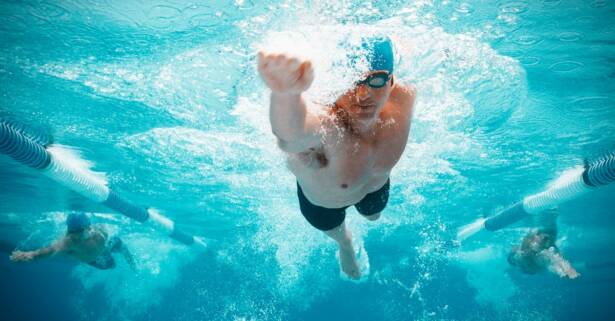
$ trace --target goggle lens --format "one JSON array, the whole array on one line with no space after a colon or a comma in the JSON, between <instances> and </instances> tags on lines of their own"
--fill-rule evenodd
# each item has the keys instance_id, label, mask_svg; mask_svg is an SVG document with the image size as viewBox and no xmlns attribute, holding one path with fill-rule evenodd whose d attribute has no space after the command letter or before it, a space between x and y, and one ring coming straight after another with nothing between
<instances>
[{"instance_id":1,"label":"goggle lens","mask_svg":"<svg viewBox=\"0 0 615 321\"><path fill-rule=\"evenodd\" d=\"M370 87L375 88L380 88L384 87L389 79L390 79L390 75L387 73L376 73L369 76L364 80L363 80L357 83L360 84L366 84Z\"/></svg>"}]
</instances>

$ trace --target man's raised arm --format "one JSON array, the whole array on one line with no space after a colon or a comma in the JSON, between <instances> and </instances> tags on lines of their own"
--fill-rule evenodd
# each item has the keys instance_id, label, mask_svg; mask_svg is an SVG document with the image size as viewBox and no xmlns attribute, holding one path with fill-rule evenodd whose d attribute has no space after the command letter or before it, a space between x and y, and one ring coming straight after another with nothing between
<instances>
[{"instance_id":1,"label":"man's raised arm","mask_svg":"<svg viewBox=\"0 0 615 321\"><path fill-rule=\"evenodd\" d=\"M259 52L258 57L258 72L265 83L271 90L270 120L273 133L278 139L278 144L283 151L290 152L301 152L316 146L320 143L320 122L319 117L308 112L305 100L302 97L302 93L308 89L313 81L314 77L313 69L310 61L304 61L281 54L271 54Z\"/></svg>"}]
</instances>

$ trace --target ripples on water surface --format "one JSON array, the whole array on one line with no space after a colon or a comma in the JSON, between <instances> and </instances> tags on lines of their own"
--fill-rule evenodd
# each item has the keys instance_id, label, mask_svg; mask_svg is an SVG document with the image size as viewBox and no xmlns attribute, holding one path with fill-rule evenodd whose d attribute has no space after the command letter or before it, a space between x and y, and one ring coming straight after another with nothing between
<instances>
[{"instance_id":1,"label":"ripples on water surface","mask_svg":"<svg viewBox=\"0 0 615 321\"><path fill-rule=\"evenodd\" d=\"M20 266L2 262L3 315L37 319L30 305L41 305L45 318L160 320L277 320L323 318L357 319L492 320L610 319L614 309L605 303L613 294L613 267L582 271L583 279L568 282L545 276L525 277L508 268L503 254L524 232L519 228L478 238L462 250L448 251L444 245L458 227L541 189L562 171L615 147L615 3L608 1L430 1L374 3L219 1L199 3L187 1L148 2L107 0L99 1L0 2L0 116L18 120L40 135L76 148L109 178L110 185L135 203L159 208L188 232L214 239L211 250L203 254L181 246L147 227L119 217L2 156L0 160L0 207L2 236L25 247L41 245L64 231L62 222L68 210L96 212L96 220L120 234L136 255L140 270L134 275L124 265L109 273L52 261ZM300 54L315 61L317 79L307 96L328 102L351 82L352 71L339 67L345 51L337 42L358 32L385 32L395 39L401 57L397 68L399 80L416 84L419 94L410 140L403 158L392 173L392 195L386 213L378 224L367 224L352 211L347 220L370 254L371 276L365 284L348 284L339 279L333 244L305 223L298 211L292 175L288 171L271 135L267 115L268 93L255 73L255 52L260 48L277 48ZM614 260L612 186L561 208L561 246L574 263ZM63 299L35 299L57 294Z\"/></svg>"}]
</instances>

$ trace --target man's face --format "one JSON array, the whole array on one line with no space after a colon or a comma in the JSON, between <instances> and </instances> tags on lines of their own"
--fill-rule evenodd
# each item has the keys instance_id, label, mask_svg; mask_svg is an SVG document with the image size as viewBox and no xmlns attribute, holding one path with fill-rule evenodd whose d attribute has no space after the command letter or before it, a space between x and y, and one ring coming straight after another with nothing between
<instances>
[{"instance_id":1,"label":"man's face","mask_svg":"<svg viewBox=\"0 0 615 321\"><path fill-rule=\"evenodd\" d=\"M393 82L392 77L386 70L369 71L365 76L363 81L359 82L351 89L341 96L336 102L338 106L346 110L352 119L356 121L367 123L375 121L383 108L390 94ZM382 85L382 87L376 87Z\"/></svg>"},{"instance_id":2,"label":"man's face","mask_svg":"<svg viewBox=\"0 0 615 321\"><path fill-rule=\"evenodd\" d=\"M85 228L73 231L67 231L67 235L68 234L78 237L82 237L86 234L84 233L90 228L88 227L83 227Z\"/></svg>"}]
</instances>

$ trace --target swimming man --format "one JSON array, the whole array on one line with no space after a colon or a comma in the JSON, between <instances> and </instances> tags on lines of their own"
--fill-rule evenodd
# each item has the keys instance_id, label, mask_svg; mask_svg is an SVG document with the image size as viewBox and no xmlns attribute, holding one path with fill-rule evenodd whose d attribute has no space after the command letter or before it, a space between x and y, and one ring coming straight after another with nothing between
<instances>
[{"instance_id":1,"label":"swimming man","mask_svg":"<svg viewBox=\"0 0 615 321\"><path fill-rule=\"evenodd\" d=\"M388 202L391 171L402 155L408 138L415 96L415 87L400 84L393 74L394 68L393 44L388 37L372 37L363 39L363 47L371 69L331 106L318 106L326 108L327 112L322 115L313 114L307 106L314 103L303 99L302 95L312 84L314 78L312 62L283 54L262 52L258 53L258 70L266 85L271 89L270 118L273 133L277 138L279 148L288 154L287 163L297 180L297 192L301 211L306 220L314 227L322 231L338 243L341 270L352 278L357 279L361 277L351 233L344 224L346 207L354 206L361 215L371 221L377 220Z\"/></svg>"},{"instance_id":2,"label":"swimming man","mask_svg":"<svg viewBox=\"0 0 615 321\"><path fill-rule=\"evenodd\" d=\"M557 228L556 223L557 213L554 209L542 214L544 224L539 228L533 229L524 237L521 245L513 247L508 257L508 261L510 265L520 268L525 274L535 274L546 270L559 276L574 279L580 275L565 258L560 253L555 243L557 236Z\"/></svg>"},{"instance_id":3,"label":"swimming man","mask_svg":"<svg viewBox=\"0 0 615 321\"><path fill-rule=\"evenodd\" d=\"M105 270L114 268L116 264L112 255L115 251L121 254L134 271L135 265L133 257L121 240L117 237L109 237L105 231L97 226L92 226L88 217L83 213L72 213L67 218L67 231L65 235L48 246L43 248L31 251L14 251L10 257L13 262L24 262L51 256L61 253L66 254L80 261L90 265L96 268Z\"/></svg>"}]
</instances>

